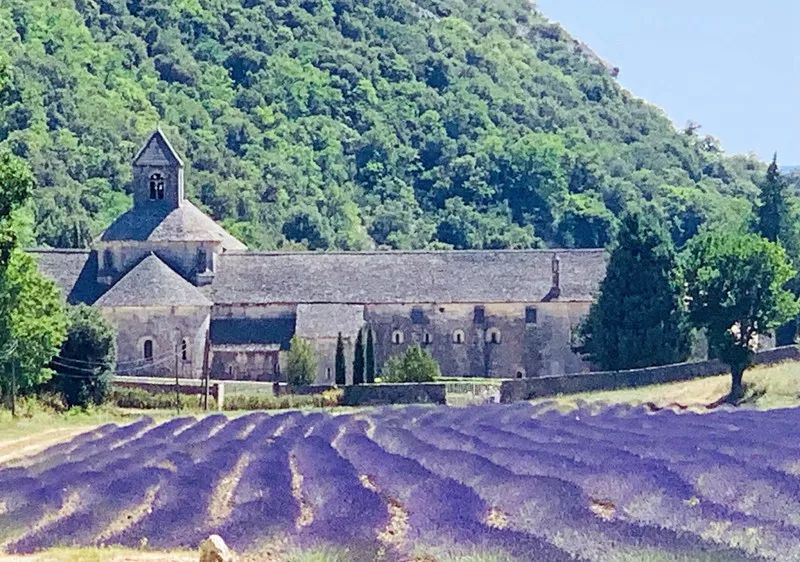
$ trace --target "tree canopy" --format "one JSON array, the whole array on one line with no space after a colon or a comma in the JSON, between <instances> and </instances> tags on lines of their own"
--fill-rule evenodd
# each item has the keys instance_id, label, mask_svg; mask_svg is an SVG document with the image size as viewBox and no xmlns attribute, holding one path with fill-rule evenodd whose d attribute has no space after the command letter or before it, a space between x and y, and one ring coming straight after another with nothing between
<instances>
[{"instance_id":1,"label":"tree canopy","mask_svg":"<svg viewBox=\"0 0 800 562\"><path fill-rule=\"evenodd\" d=\"M747 157L725 157L714 139L676 130L662 112L619 87L611 69L524 0L235 0L107 0L97 1L5 0L0 9L0 146L29 161L39 186L35 194L35 235L41 245L83 247L131 203L131 158L148 132L160 123L187 161L187 195L252 247L325 249L404 248L526 248L546 245L575 247L602 246L612 240L621 212L649 200L655 212L671 218L670 233L680 246L704 224L750 215L763 165Z\"/></svg>"},{"instance_id":2,"label":"tree canopy","mask_svg":"<svg viewBox=\"0 0 800 562\"><path fill-rule=\"evenodd\" d=\"M701 235L692 240L686 252L686 272L691 318L695 325L706 329L710 353L730 365L732 373L731 400L741 398L743 373L750 366L760 336L768 335L772 330L800 313L800 302L784 285L798 274L790 263L785 251L780 245L755 234L740 234L723 231L713 231Z\"/></svg>"},{"instance_id":3,"label":"tree canopy","mask_svg":"<svg viewBox=\"0 0 800 562\"><path fill-rule=\"evenodd\" d=\"M313 384L317 376L318 361L316 352L311 342L306 339L296 336L291 339L290 348L287 355L287 369L286 367L287 381L291 385L301 386Z\"/></svg>"},{"instance_id":4,"label":"tree canopy","mask_svg":"<svg viewBox=\"0 0 800 562\"><path fill-rule=\"evenodd\" d=\"M637 212L625 215L622 219L616 245L611 254L605 278L600 286L600 293L581 329L584 342L584 352L592 363L604 370L631 369L682 362L687 358L690 349L689 332L685 310L683 277L672 241L658 220L651 215Z\"/></svg>"},{"instance_id":5,"label":"tree canopy","mask_svg":"<svg viewBox=\"0 0 800 562\"><path fill-rule=\"evenodd\" d=\"M386 361L381 374L381 381L385 383L410 383L431 382L438 378L441 374L439 365L430 353L419 346L415 345L408 348L403 354L391 357Z\"/></svg>"}]
</instances>

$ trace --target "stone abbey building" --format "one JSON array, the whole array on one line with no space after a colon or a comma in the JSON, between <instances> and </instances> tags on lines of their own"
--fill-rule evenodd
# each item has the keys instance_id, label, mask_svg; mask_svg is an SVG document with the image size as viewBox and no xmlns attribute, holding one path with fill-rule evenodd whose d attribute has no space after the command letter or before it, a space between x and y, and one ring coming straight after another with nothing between
<instances>
[{"instance_id":1,"label":"stone abbey building","mask_svg":"<svg viewBox=\"0 0 800 562\"><path fill-rule=\"evenodd\" d=\"M34 250L40 269L60 285L69 303L87 303L99 308L117 327L120 374L163 376L201 377L206 363L213 379L278 380L292 336L308 338L317 348L319 363L318 384L333 383L337 335L344 335L350 371L354 341L361 328L374 331L377 366L414 343L428 348L440 364L444 375L486 377L535 377L583 371L588 368L570 348L575 328L587 312L605 271L606 255L602 250L460 251L280 253L251 251L184 197L184 164L160 129L151 135L133 161L134 205L99 236L91 250Z\"/></svg>"}]
</instances>

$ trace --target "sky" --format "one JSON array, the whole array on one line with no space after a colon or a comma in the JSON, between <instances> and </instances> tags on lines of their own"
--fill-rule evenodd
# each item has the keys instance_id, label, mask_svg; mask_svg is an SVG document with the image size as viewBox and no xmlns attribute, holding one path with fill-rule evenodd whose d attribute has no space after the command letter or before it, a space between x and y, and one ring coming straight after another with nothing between
<instances>
[{"instance_id":1,"label":"sky","mask_svg":"<svg viewBox=\"0 0 800 562\"><path fill-rule=\"evenodd\" d=\"M575 37L583 41L612 65L620 67L619 82L636 95L662 108L679 127L691 120L703 125L700 134L710 134L720 139L726 151L738 153L754 153L766 161L777 151L781 165L800 165L800 0L537 0L537 4L543 15L558 22Z\"/></svg>"}]
</instances>

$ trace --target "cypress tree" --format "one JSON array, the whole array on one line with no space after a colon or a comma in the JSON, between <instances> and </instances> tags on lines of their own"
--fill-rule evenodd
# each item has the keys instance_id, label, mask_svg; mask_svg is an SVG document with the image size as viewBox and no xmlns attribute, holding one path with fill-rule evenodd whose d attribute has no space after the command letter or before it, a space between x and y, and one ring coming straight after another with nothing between
<instances>
[{"instance_id":1,"label":"cypress tree","mask_svg":"<svg viewBox=\"0 0 800 562\"><path fill-rule=\"evenodd\" d=\"M338 386L342 386L346 385L346 372L345 355L344 344L341 332L338 335L335 360L335 384Z\"/></svg>"},{"instance_id":2,"label":"cypress tree","mask_svg":"<svg viewBox=\"0 0 800 562\"><path fill-rule=\"evenodd\" d=\"M778 167L776 154L768 169L766 179L761 185L760 198L760 203L757 214L757 232L762 236L773 242L779 241L786 225L788 209L785 198L783 181Z\"/></svg>"},{"instance_id":3,"label":"cypress tree","mask_svg":"<svg viewBox=\"0 0 800 562\"><path fill-rule=\"evenodd\" d=\"M363 337L363 330L360 330L357 337L354 353L353 368L353 385L359 385L364 383L365 361L365 353Z\"/></svg>"},{"instance_id":4,"label":"cypress tree","mask_svg":"<svg viewBox=\"0 0 800 562\"><path fill-rule=\"evenodd\" d=\"M375 381L375 367L374 344L374 335L372 329L367 329L366 354L366 361L365 370L366 382L372 385Z\"/></svg>"},{"instance_id":5,"label":"cypress tree","mask_svg":"<svg viewBox=\"0 0 800 562\"><path fill-rule=\"evenodd\" d=\"M606 277L600 287L600 295L581 327L584 344L582 351L593 364L604 370L631 369L682 362L688 357L690 347L686 308L684 301L685 289L682 275L671 239L653 213L632 212L622 217L616 245L611 254Z\"/></svg>"}]
</instances>

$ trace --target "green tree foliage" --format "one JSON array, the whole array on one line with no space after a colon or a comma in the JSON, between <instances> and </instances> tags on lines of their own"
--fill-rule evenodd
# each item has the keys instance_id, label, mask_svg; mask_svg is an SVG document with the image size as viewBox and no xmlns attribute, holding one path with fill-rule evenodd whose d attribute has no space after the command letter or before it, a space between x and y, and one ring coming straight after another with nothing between
<instances>
[{"instance_id":1,"label":"green tree foliage","mask_svg":"<svg viewBox=\"0 0 800 562\"><path fill-rule=\"evenodd\" d=\"M441 376L439 365L430 353L419 346L415 345L410 347L401 355L391 357L386 361L381 374L381 381L385 383L408 383L431 382Z\"/></svg>"},{"instance_id":2,"label":"green tree foliage","mask_svg":"<svg viewBox=\"0 0 800 562\"><path fill-rule=\"evenodd\" d=\"M187 194L254 248L364 249L369 248L525 248L543 245L600 246L613 238L614 217L644 199L653 202L654 212L678 219L670 230L680 245L704 223L721 224L725 216L749 217L763 166L746 157L727 158L713 139L675 130L664 114L619 87L604 64L577 47L574 39L535 10L527 0L468 1L454 0L353 0L101 1L4 0L0 5L0 147L28 160L38 181L34 211L37 242L57 246L84 246L130 203L132 155L150 130L160 123L190 165Z\"/></svg>"},{"instance_id":3,"label":"green tree foliage","mask_svg":"<svg viewBox=\"0 0 800 562\"><path fill-rule=\"evenodd\" d=\"M365 380L365 358L364 335L364 330L359 330L354 348L353 371L353 385L359 385L364 384Z\"/></svg>"},{"instance_id":4,"label":"green tree foliage","mask_svg":"<svg viewBox=\"0 0 800 562\"><path fill-rule=\"evenodd\" d=\"M33 257L19 250L13 250L8 266L0 275L0 349L3 353L2 366L2 386L5 393L9 388L10 380L8 376L13 362L17 368L16 388L24 393L48 381L54 373L48 366L59 350L66 336L68 323L63 303L63 298L54 283L40 275Z\"/></svg>"},{"instance_id":5,"label":"green tree foliage","mask_svg":"<svg viewBox=\"0 0 800 562\"><path fill-rule=\"evenodd\" d=\"M756 223L756 231L762 236L772 242L778 242L784 233L788 220L788 209L784 191L785 187L777 163L777 155L775 155L772 162L769 166L765 180L761 183L760 203L757 209Z\"/></svg>"},{"instance_id":6,"label":"green tree foliage","mask_svg":"<svg viewBox=\"0 0 800 562\"><path fill-rule=\"evenodd\" d=\"M62 394L65 404L69 407L86 407L92 404L99 405L105 401L110 391L111 379L115 372L117 356L115 329L95 308L83 305L68 308L67 314L69 326L66 339L63 344L57 360L54 365L57 375L54 379L56 389Z\"/></svg>"},{"instance_id":7,"label":"green tree foliage","mask_svg":"<svg viewBox=\"0 0 800 562\"><path fill-rule=\"evenodd\" d=\"M372 384L375 382L376 368L374 342L374 332L368 328L367 331L367 335L365 353L365 379L367 384Z\"/></svg>"},{"instance_id":8,"label":"green tree foliage","mask_svg":"<svg viewBox=\"0 0 800 562\"><path fill-rule=\"evenodd\" d=\"M4 269L10 260L12 251L16 247L18 237L13 218L14 213L26 202L32 193L35 185L34 178L28 166L21 160L4 151L0 150L0 269Z\"/></svg>"},{"instance_id":9,"label":"green tree foliage","mask_svg":"<svg viewBox=\"0 0 800 562\"><path fill-rule=\"evenodd\" d=\"M311 342L298 336L294 336L291 340L287 360L287 380L290 385L299 386L310 385L315 382L317 374L318 362L316 352Z\"/></svg>"},{"instance_id":10,"label":"green tree foliage","mask_svg":"<svg viewBox=\"0 0 800 562\"><path fill-rule=\"evenodd\" d=\"M683 303L684 287L676 253L669 237L658 221L649 214L633 211L622 218L616 245L611 254L606 277L600 287L600 294L582 327L584 350L590 360L600 368L606 370L630 369L681 362L687 358L690 350L685 307Z\"/></svg>"},{"instance_id":11,"label":"green tree foliage","mask_svg":"<svg viewBox=\"0 0 800 562\"><path fill-rule=\"evenodd\" d=\"M346 385L346 364L344 342L340 332L337 339L335 362L335 385L342 386Z\"/></svg>"},{"instance_id":12,"label":"green tree foliage","mask_svg":"<svg viewBox=\"0 0 800 562\"><path fill-rule=\"evenodd\" d=\"M721 231L713 231L698 236L689 243L686 255L686 272L691 318L695 326L705 328L711 353L728 364L732 373L731 401L738 400L742 395L742 380L744 372L752 363L753 354L758 342L758 337L769 334L773 329L800 313L800 304L795 296L785 289L785 284L797 274L787 259L785 250L778 244L754 234L743 235Z\"/></svg>"}]
</instances>

